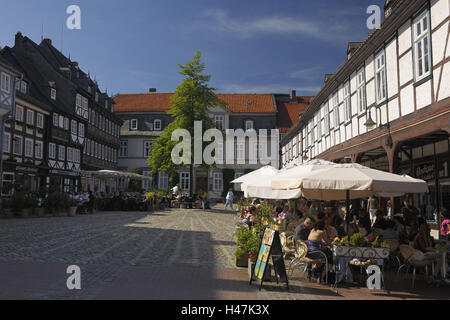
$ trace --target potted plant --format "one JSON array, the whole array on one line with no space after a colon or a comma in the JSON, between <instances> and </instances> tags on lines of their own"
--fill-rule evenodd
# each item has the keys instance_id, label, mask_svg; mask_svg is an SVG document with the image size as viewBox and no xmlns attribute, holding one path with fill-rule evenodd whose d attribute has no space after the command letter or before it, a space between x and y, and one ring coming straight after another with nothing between
<instances>
[{"instance_id":1,"label":"potted plant","mask_svg":"<svg viewBox=\"0 0 450 320\"><path fill-rule=\"evenodd\" d=\"M66 194L59 192L54 192L50 194L49 195L47 199L47 210L48 208L50 212L51 211L54 216L59 216L66 206L66 205L68 198Z\"/></svg>"},{"instance_id":2,"label":"potted plant","mask_svg":"<svg viewBox=\"0 0 450 320\"><path fill-rule=\"evenodd\" d=\"M248 267L248 261L250 255L257 255L259 250L260 240L259 236L255 232L244 226L238 228L236 233L237 239L237 248L235 252L236 262L236 266L241 267Z\"/></svg>"},{"instance_id":3,"label":"potted plant","mask_svg":"<svg viewBox=\"0 0 450 320\"><path fill-rule=\"evenodd\" d=\"M37 206L37 199L34 195L30 194L25 194L23 197L23 206L21 212L21 216L24 218L30 217L32 213L34 208Z\"/></svg>"},{"instance_id":4,"label":"potted plant","mask_svg":"<svg viewBox=\"0 0 450 320\"><path fill-rule=\"evenodd\" d=\"M10 199L3 199L2 201L2 205L3 211L5 215L7 218L11 218L14 217L14 205L12 200Z\"/></svg>"},{"instance_id":5,"label":"potted plant","mask_svg":"<svg viewBox=\"0 0 450 320\"><path fill-rule=\"evenodd\" d=\"M78 202L75 199L69 198L66 204L68 216L71 217L75 217L77 213L78 206Z\"/></svg>"}]
</instances>

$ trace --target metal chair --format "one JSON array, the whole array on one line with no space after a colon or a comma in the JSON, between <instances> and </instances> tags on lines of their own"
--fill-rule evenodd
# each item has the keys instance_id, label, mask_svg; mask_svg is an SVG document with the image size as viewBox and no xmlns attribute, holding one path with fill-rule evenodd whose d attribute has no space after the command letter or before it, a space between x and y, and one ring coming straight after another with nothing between
<instances>
[{"instance_id":1,"label":"metal chair","mask_svg":"<svg viewBox=\"0 0 450 320\"><path fill-rule=\"evenodd\" d=\"M325 271L326 283L328 283L328 259L325 253L319 250L313 251L308 252L308 248L306 243L298 240L295 244L296 251L295 256L289 267L291 277L295 268L304 265L303 273L305 274L309 265L318 264L325 264ZM316 259L308 258L306 254L319 253L323 258ZM311 280L310 274L307 279Z\"/></svg>"},{"instance_id":2,"label":"metal chair","mask_svg":"<svg viewBox=\"0 0 450 320\"><path fill-rule=\"evenodd\" d=\"M397 273L397 278L398 280L399 273L402 268L406 268L408 271L412 266L413 270L412 286L414 289L416 274L416 268L425 268L426 273L428 276L428 266L431 266L432 270L432 276L434 273L434 263L435 261L430 259L418 260L414 258L414 254L418 251L409 245L400 245L400 251L402 256L404 260L404 264L399 267Z\"/></svg>"}]
</instances>

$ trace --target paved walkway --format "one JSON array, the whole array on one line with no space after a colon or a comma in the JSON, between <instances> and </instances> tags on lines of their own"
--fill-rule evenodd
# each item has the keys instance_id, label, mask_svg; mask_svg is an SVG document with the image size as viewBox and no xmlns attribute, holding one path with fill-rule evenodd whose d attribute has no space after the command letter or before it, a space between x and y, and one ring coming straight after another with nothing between
<instances>
[{"instance_id":1,"label":"paved walkway","mask_svg":"<svg viewBox=\"0 0 450 320\"><path fill-rule=\"evenodd\" d=\"M189 300L281 300L349 299L433 298L450 297L449 288L440 288L439 292L419 293L392 292L389 296L382 292L377 293L356 287L343 289L338 296L330 287L301 282L299 273L295 273L288 292L284 284L266 283L262 291L258 291L258 285L249 286L247 270L236 268L234 254L235 247L234 228L237 217L234 212L215 209L210 211L175 209L149 214L140 212L105 212L87 216L52 218L0 219L0 299L90 299ZM81 269L81 290L68 291L66 282L70 275L65 272L70 265L78 265Z\"/></svg>"}]
</instances>

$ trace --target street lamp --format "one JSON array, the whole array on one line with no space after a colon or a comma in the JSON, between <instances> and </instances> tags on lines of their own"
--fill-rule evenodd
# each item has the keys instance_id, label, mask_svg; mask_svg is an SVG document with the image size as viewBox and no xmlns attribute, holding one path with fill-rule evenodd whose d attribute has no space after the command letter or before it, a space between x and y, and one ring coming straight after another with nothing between
<instances>
[{"instance_id":1,"label":"street lamp","mask_svg":"<svg viewBox=\"0 0 450 320\"><path fill-rule=\"evenodd\" d=\"M376 124L373 120L371 115L371 111L369 111L369 117L364 125L368 130L372 130L376 125Z\"/></svg>"}]
</instances>

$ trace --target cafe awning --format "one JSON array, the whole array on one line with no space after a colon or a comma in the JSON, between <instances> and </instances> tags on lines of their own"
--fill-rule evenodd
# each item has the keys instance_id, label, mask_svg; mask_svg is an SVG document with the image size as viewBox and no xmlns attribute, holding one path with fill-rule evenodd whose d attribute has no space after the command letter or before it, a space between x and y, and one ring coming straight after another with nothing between
<instances>
[{"instance_id":1,"label":"cafe awning","mask_svg":"<svg viewBox=\"0 0 450 320\"><path fill-rule=\"evenodd\" d=\"M82 176L93 177L115 178L126 178L135 180L148 181L152 181L152 177L137 174L128 172L117 171L107 170L102 170L98 171L82 171Z\"/></svg>"}]
</instances>

